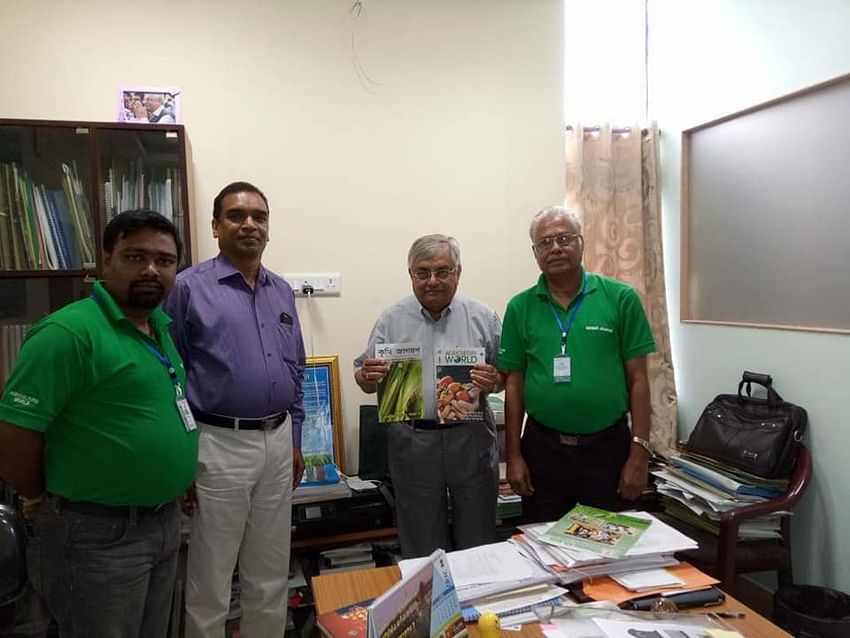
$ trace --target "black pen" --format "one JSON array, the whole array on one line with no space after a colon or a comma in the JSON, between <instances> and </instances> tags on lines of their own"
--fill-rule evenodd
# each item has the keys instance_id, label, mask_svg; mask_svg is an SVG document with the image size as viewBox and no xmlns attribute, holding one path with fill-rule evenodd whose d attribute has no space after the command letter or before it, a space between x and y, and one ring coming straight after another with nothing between
<instances>
[{"instance_id":1,"label":"black pen","mask_svg":"<svg viewBox=\"0 0 850 638\"><path fill-rule=\"evenodd\" d=\"M707 617L712 618L735 619L744 618L746 614L742 611L718 611L716 612L709 612L705 614Z\"/></svg>"}]
</instances>

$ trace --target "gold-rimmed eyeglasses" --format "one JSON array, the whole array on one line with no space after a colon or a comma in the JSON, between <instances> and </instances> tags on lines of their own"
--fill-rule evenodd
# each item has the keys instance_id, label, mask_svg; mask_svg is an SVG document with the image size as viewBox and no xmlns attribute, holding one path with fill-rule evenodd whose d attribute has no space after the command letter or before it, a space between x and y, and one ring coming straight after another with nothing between
<instances>
[{"instance_id":1,"label":"gold-rimmed eyeglasses","mask_svg":"<svg viewBox=\"0 0 850 638\"><path fill-rule=\"evenodd\" d=\"M444 280L456 272L457 268L442 268L434 270L424 269L420 269L410 270L410 274L416 279L423 282L431 279L432 275L436 277L439 280Z\"/></svg>"},{"instance_id":2,"label":"gold-rimmed eyeglasses","mask_svg":"<svg viewBox=\"0 0 850 638\"><path fill-rule=\"evenodd\" d=\"M582 239L582 235L575 233L562 233L557 235L544 237L536 241L534 245L537 250L544 252L551 250L555 243L560 247L564 248L573 244Z\"/></svg>"}]
</instances>

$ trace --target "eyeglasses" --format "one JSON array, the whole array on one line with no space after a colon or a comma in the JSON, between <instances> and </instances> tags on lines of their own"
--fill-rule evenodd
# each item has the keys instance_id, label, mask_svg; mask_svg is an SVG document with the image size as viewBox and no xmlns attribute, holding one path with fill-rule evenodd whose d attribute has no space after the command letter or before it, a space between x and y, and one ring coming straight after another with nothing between
<instances>
[{"instance_id":1,"label":"eyeglasses","mask_svg":"<svg viewBox=\"0 0 850 638\"><path fill-rule=\"evenodd\" d=\"M550 236L544 237L533 244L539 250L545 252L551 250L555 243L557 242L558 246L564 248L573 244L583 237L579 234L573 233L563 233L555 236Z\"/></svg>"},{"instance_id":2,"label":"eyeglasses","mask_svg":"<svg viewBox=\"0 0 850 638\"><path fill-rule=\"evenodd\" d=\"M433 274L439 280L444 280L456 272L457 268L456 267L451 269L445 268L434 270L423 269L411 270L410 273L415 279L424 282L429 280Z\"/></svg>"}]
</instances>

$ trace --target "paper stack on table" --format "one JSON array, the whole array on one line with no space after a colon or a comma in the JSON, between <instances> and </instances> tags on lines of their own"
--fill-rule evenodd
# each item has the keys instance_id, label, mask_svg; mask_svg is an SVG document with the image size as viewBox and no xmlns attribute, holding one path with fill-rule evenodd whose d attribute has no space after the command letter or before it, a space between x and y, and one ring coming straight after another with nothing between
<instances>
[{"instance_id":1,"label":"paper stack on table","mask_svg":"<svg viewBox=\"0 0 850 638\"><path fill-rule=\"evenodd\" d=\"M607 557L589 550L569 549L547 542L545 535L555 523L543 523L519 527L523 533L515 536L511 541L523 547L538 563L559 576L561 583L577 582L589 577L671 566L679 563L673 556L675 552L697 548L695 541L646 512L628 512L629 516L649 521L649 525L633 545L619 558Z\"/></svg>"}]
</instances>

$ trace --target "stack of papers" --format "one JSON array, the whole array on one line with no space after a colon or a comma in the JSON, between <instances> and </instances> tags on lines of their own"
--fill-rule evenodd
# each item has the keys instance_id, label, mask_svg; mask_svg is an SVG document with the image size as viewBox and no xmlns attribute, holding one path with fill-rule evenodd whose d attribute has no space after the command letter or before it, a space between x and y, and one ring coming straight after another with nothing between
<instances>
[{"instance_id":1,"label":"stack of papers","mask_svg":"<svg viewBox=\"0 0 850 638\"><path fill-rule=\"evenodd\" d=\"M672 569L652 569L642 571L626 573L610 577L621 586L633 592L645 592L674 587L681 588L686 582L673 574Z\"/></svg>"},{"instance_id":2,"label":"stack of papers","mask_svg":"<svg viewBox=\"0 0 850 638\"><path fill-rule=\"evenodd\" d=\"M466 622L475 622L481 613L495 613L501 618L503 627L539 621L532 610L541 606L559 606L570 604L565 597L566 589L554 586L559 577L545 569L510 542L501 542L453 552L447 554L448 563ZM399 567L404 577L413 572L428 559L420 558L401 561Z\"/></svg>"},{"instance_id":3,"label":"stack of papers","mask_svg":"<svg viewBox=\"0 0 850 638\"><path fill-rule=\"evenodd\" d=\"M293 504L310 503L351 497L351 491L344 480L334 484L320 485L301 485L293 491L293 495L292 500Z\"/></svg>"},{"instance_id":4,"label":"stack of papers","mask_svg":"<svg viewBox=\"0 0 850 638\"><path fill-rule=\"evenodd\" d=\"M523 533L514 537L511 542L523 547L541 565L551 572L558 575L561 583L577 582L589 577L672 566L679 563L673 556L675 552L697 549L697 543L690 538L646 512L629 512L628 516L648 521L649 525L635 543L619 558L607 557L589 550L569 549L552 544L545 539L545 534L555 524L544 523L519 527Z\"/></svg>"},{"instance_id":5,"label":"stack of papers","mask_svg":"<svg viewBox=\"0 0 850 638\"><path fill-rule=\"evenodd\" d=\"M675 594L708 588L718 583L718 580L696 569L685 561L677 565L660 570L651 570L601 577L585 580L583 584L583 590L586 595L595 600L606 600L618 605L623 602L646 596ZM674 581L679 584L673 586L666 584Z\"/></svg>"},{"instance_id":6,"label":"stack of papers","mask_svg":"<svg viewBox=\"0 0 850 638\"><path fill-rule=\"evenodd\" d=\"M669 468L651 471L657 480L657 491L661 494L665 509L670 514L692 525L718 535L721 516L724 512L753 503L762 502L783 493L787 482L766 480L738 473L732 473L710 465L710 461L689 455L673 457ZM739 529L739 537L743 540L772 539L780 538L781 513L743 521Z\"/></svg>"},{"instance_id":7,"label":"stack of papers","mask_svg":"<svg viewBox=\"0 0 850 638\"><path fill-rule=\"evenodd\" d=\"M320 574L325 575L330 573L371 568L376 566L373 556L372 544L362 543L335 549L327 550L320 553L320 559L319 564Z\"/></svg>"}]
</instances>

